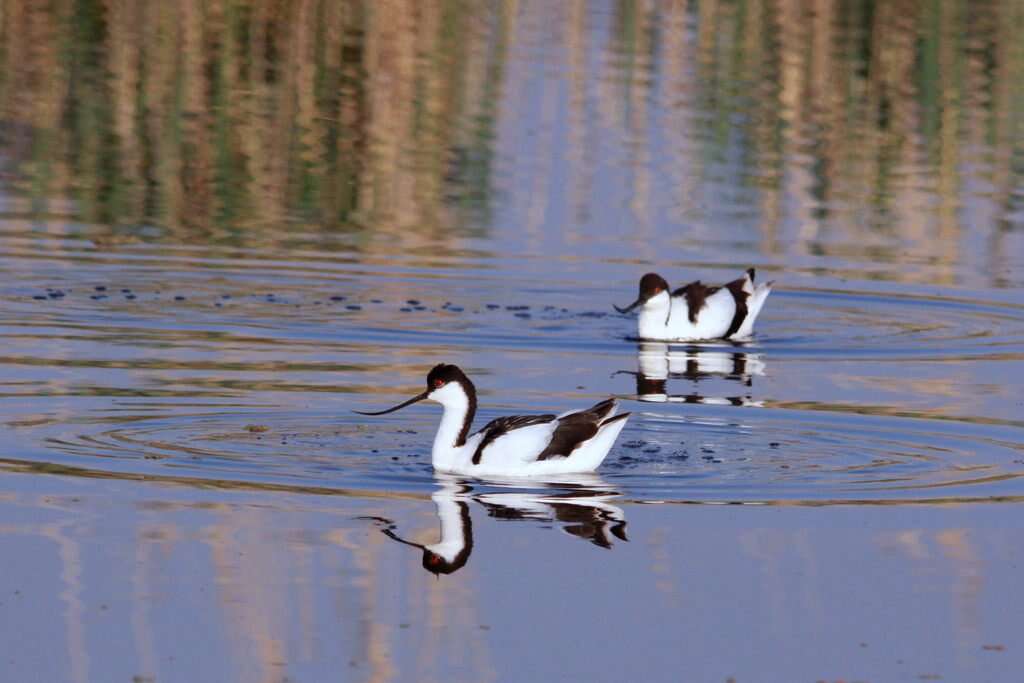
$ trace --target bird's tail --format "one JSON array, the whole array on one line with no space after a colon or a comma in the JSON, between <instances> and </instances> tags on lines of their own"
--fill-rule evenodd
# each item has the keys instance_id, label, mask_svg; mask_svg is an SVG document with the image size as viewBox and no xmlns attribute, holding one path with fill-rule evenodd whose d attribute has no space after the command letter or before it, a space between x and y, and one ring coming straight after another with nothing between
<instances>
[{"instance_id":1,"label":"bird's tail","mask_svg":"<svg viewBox=\"0 0 1024 683\"><path fill-rule=\"evenodd\" d=\"M630 414L627 412L606 418L599 423L598 430L596 434L582 446L574 451L572 457L583 467L589 471L597 468L604 460L625 425Z\"/></svg>"}]
</instances>

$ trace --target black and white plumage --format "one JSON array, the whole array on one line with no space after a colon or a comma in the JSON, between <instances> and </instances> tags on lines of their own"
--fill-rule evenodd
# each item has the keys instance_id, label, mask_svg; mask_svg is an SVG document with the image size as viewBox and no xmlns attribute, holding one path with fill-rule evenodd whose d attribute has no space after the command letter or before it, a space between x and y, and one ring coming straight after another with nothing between
<instances>
[{"instance_id":1,"label":"black and white plumage","mask_svg":"<svg viewBox=\"0 0 1024 683\"><path fill-rule=\"evenodd\" d=\"M640 279L638 299L626 308L614 307L621 313L626 313L640 306L638 321L638 336L642 339L666 341L695 341L713 339L741 340L751 337L754 323L774 283L754 284L756 272L754 268L748 268L743 277L722 285L706 285L698 280L672 291L665 279L655 273L647 273Z\"/></svg>"},{"instance_id":2,"label":"black and white plumage","mask_svg":"<svg viewBox=\"0 0 1024 683\"><path fill-rule=\"evenodd\" d=\"M428 399L440 402L445 409L432 448L432 464L437 471L485 477L553 475L593 471L602 463L630 414L615 415L617 404L614 399L607 399L587 409L557 414L500 417L487 423L481 430L471 434L470 429L477 407L476 390L469 378L455 365L439 364L428 373L426 391L390 409L374 412L354 411L366 415L379 415L395 411L419 401Z\"/></svg>"}]
</instances>

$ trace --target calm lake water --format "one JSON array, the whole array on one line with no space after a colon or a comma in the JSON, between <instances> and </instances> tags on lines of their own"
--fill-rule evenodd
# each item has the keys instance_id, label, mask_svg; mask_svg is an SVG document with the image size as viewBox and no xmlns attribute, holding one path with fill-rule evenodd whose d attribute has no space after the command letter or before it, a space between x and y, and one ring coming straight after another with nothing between
<instances>
[{"instance_id":1,"label":"calm lake water","mask_svg":"<svg viewBox=\"0 0 1024 683\"><path fill-rule=\"evenodd\" d=\"M0 591L0 656L11 680L122 681L516 680L815 681L1015 680L1024 662L1024 603L1017 590L1024 549L1024 13L1021 3L903 5L797 2L332 2L32 3L11 0L0 11L0 549L7 565ZM504 413L560 411L616 395L634 415L596 476L546 483L455 481L434 477L429 452L440 409L425 404L376 419L355 415L414 395L436 362L460 364L481 392L478 424ZM729 281L750 266L776 283L749 344L669 345L636 341L636 321L611 309L634 300L639 276L654 269L674 284ZM412 544L441 539L462 544L464 567L435 579Z\"/></svg>"}]
</instances>

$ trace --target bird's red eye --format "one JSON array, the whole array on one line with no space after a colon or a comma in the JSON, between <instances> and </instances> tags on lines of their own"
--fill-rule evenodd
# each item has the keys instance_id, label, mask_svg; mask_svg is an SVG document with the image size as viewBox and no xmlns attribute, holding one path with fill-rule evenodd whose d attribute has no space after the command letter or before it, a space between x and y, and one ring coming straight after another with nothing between
<instances>
[{"instance_id":1,"label":"bird's red eye","mask_svg":"<svg viewBox=\"0 0 1024 683\"><path fill-rule=\"evenodd\" d=\"M441 387L445 384L444 380L440 379L436 379L433 383L435 388L439 388Z\"/></svg>"}]
</instances>

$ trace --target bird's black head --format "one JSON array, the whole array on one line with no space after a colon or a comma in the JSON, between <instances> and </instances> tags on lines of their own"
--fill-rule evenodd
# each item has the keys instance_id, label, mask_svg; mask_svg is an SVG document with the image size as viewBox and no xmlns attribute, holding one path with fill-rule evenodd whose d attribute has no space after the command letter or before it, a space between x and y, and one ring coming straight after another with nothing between
<instances>
[{"instance_id":1,"label":"bird's black head","mask_svg":"<svg viewBox=\"0 0 1024 683\"><path fill-rule=\"evenodd\" d=\"M669 286L666 280L656 273L647 273L640 279L638 300L645 302L660 293L668 290Z\"/></svg>"},{"instance_id":2,"label":"bird's black head","mask_svg":"<svg viewBox=\"0 0 1024 683\"><path fill-rule=\"evenodd\" d=\"M649 300L660 293L669 291L669 285L661 276L655 273L646 273L640 280L638 298L631 304L624 308L613 306L619 313L626 313L641 305L645 304Z\"/></svg>"},{"instance_id":3,"label":"bird's black head","mask_svg":"<svg viewBox=\"0 0 1024 683\"><path fill-rule=\"evenodd\" d=\"M438 364L427 374L427 390L402 403L387 409L379 411L353 411L359 414L368 415L381 415L391 413L418 402L428 399L432 399L444 403L442 396L446 395L450 398L453 393L449 392L439 395L434 393L455 382L459 385L469 401L470 409L467 414L467 422L464 426L463 432L467 432L476 407L476 397L474 385L457 366L448 364ZM459 440L461 445L465 437L465 433L461 433Z\"/></svg>"},{"instance_id":4,"label":"bird's black head","mask_svg":"<svg viewBox=\"0 0 1024 683\"><path fill-rule=\"evenodd\" d=\"M442 363L437 365L429 371L427 378L427 391L430 392L439 389L452 382L457 382L463 385L464 387L471 384L468 378L459 367L455 365Z\"/></svg>"}]
</instances>

